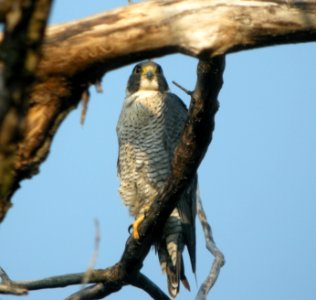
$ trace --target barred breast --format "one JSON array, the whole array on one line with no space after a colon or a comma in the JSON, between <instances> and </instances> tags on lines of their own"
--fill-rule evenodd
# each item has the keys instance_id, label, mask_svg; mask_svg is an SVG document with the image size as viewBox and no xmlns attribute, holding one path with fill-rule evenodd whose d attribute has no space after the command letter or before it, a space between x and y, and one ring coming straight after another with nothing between
<instances>
[{"instance_id":1,"label":"barred breast","mask_svg":"<svg viewBox=\"0 0 316 300\"><path fill-rule=\"evenodd\" d=\"M153 91L134 93L133 95L126 98L123 107L117 126L117 133L119 140L119 156L118 169L119 167L120 185L119 191L124 202L129 208L132 215L136 216L141 213L142 207L150 204L158 194L158 190L163 186L170 173L170 156L165 128L166 122L166 107L163 95L161 93Z\"/></svg>"}]
</instances>

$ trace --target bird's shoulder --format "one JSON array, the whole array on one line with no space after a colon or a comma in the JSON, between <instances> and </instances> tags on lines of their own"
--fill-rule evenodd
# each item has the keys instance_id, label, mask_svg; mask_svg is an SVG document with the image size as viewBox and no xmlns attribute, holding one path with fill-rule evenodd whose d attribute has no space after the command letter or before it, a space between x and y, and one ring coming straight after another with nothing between
<instances>
[{"instance_id":1,"label":"bird's shoulder","mask_svg":"<svg viewBox=\"0 0 316 300\"><path fill-rule=\"evenodd\" d=\"M177 95L170 92L166 92L165 95L165 101L167 105L176 109L183 113L187 114L188 110L185 104Z\"/></svg>"}]
</instances>

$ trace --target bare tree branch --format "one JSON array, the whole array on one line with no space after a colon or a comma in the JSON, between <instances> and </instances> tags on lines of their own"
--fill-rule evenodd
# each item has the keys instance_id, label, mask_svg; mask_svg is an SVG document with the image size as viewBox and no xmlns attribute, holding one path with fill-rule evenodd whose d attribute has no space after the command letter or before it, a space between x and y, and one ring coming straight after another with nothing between
<instances>
[{"instance_id":1,"label":"bare tree branch","mask_svg":"<svg viewBox=\"0 0 316 300\"><path fill-rule=\"evenodd\" d=\"M201 286L195 299L198 300L207 300L207 295L209 291L213 286L218 278L221 267L224 265L225 261L224 255L222 253L217 247L213 238L212 230L210 225L207 220L206 214L203 207L200 196L199 194L197 202L197 214L201 223L205 238L206 243L206 247L211 253L215 259L213 263L210 271L207 277Z\"/></svg>"},{"instance_id":2,"label":"bare tree branch","mask_svg":"<svg viewBox=\"0 0 316 300\"><path fill-rule=\"evenodd\" d=\"M53 26L48 30L43 50L43 57L37 74L38 80L32 91L30 99L30 106L25 115L24 139L18 144L18 154L15 158L15 164L12 171L15 176L7 194L0 199L0 208L3 218L8 207L11 196L19 186L19 182L38 173L40 164L48 155L52 139L60 124L71 110L75 108L90 85L98 83L105 72L141 59L173 53L183 53L198 57L205 53L216 55L270 45L312 41L316 41L316 0L294 0L290 1L272 0L177 0L154 0L131 5L106 13L61 25Z\"/></svg>"},{"instance_id":3,"label":"bare tree branch","mask_svg":"<svg viewBox=\"0 0 316 300\"><path fill-rule=\"evenodd\" d=\"M139 288L144 290L145 291L154 299L166 300L170 300L170 299L166 294L161 291L159 287L154 284L150 279L141 273L138 273L138 275L134 277L131 278L130 283L132 285Z\"/></svg>"},{"instance_id":4,"label":"bare tree branch","mask_svg":"<svg viewBox=\"0 0 316 300\"><path fill-rule=\"evenodd\" d=\"M22 295L32 290L59 288L71 285L80 285L85 278L86 283L99 283L83 289L67 298L69 300L98 299L98 297L103 298L109 291L114 292L120 289L124 284L112 282L114 283L106 285L99 284L105 280L109 280L108 274L102 270L92 270L89 275L89 278L86 278L86 273L80 273L55 276L39 280L23 281L12 281L8 276L4 270L0 267L0 277L2 281L0 284L0 293L5 294ZM167 295L161 291L159 287L154 284L151 280L141 273L138 273L134 276L129 277L129 284L144 290L154 299L170 299Z\"/></svg>"},{"instance_id":5,"label":"bare tree branch","mask_svg":"<svg viewBox=\"0 0 316 300\"><path fill-rule=\"evenodd\" d=\"M170 298L154 283L146 276L139 272L133 276L129 276L129 281L128 283L134 286L143 290L154 299L161 300L170 300ZM109 288L104 285L99 283L75 293L72 295L66 298L66 300L86 300L99 299L103 298L108 295L119 290L122 286L116 285L113 291L113 287Z\"/></svg>"},{"instance_id":6,"label":"bare tree branch","mask_svg":"<svg viewBox=\"0 0 316 300\"><path fill-rule=\"evenodd\" d=\"M114 285L110 288L109 289L109 285L105 285L101 283L99 283L94 285L81 290L81 291L75 293L66 298L65 300L90 300L101 299L105 297L111 292L116 292L120 290L122 286L118 285Z\"/></svg>"},{"instance_id":7,"label":"bare tree branch","mask_svg":"<svg viewBox=\"0 0 316 300\"><path fill-rule=\"evenodd\" d=\"M83 279L85 275L85 272L81 273L76 273L64 275L50 277L42 279L37 280L21 281L14 281L10 280L9 283L17 287L23 288L31 291L32 290L47 289L65 287L65 286L81 284ZM91 274L89 278L87 283L95 283L102 282L106 278L107 278L109 274L107 270L94 270ZM4 287L8 284L8 281L1 280L3 281L0 285L0 293Z\"/></svg>"}]
</instances>

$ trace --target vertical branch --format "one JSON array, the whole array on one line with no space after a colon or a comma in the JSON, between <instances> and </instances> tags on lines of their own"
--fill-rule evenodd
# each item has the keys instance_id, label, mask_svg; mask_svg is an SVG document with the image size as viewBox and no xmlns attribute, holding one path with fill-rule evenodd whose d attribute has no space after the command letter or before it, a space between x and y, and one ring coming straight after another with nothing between
<instances>
[{"instance_id":1,"label":"vertical branch","mask_svg":"<svg viewBox=\"0 0 316 300\"><path fill-rule=\"evenodd\" d=\"M3 39L0 48L0 222L2 221L11 204L9 198L11 185L14 177L13 169L18 142L22 139L24 127L24 118L28 105L28 94L32 85L35 81L35 73L40 57L40 47L42 43L52 0L24 0L14 1L8 0L3 3L6 9L2 11L1 18L5 23Z\"/></svg>"}]
</instances>

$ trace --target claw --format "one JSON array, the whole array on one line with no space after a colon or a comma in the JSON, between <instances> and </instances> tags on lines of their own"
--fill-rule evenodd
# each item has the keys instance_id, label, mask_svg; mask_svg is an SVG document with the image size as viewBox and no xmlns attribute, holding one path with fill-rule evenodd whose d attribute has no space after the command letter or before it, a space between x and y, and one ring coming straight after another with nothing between
<instances>
[{"instance_id":1,"label":"claw","mask_svg":"<svg viewBox=\"0 0 316 300\"><path fill-rule=\"evenodd\" d=\"M138 230L139 227L142 222L145 218L145 215L143 214L141 215L136 219L132 225L133 229L133 238L137 240L141 237L140 236Z\"/></svg>"}]
</instances>

